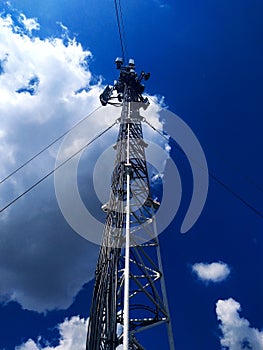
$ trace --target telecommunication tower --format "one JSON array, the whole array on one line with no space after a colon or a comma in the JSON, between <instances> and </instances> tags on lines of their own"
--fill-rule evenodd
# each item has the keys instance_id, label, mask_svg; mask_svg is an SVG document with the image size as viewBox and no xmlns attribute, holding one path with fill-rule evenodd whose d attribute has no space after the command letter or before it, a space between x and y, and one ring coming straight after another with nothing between
<instances>
[{"instance_id":1,"label":"telecommunication tower","mask_svg":"<svg viewBox=\"0 0 263 350\"><path fill-rule=\"evenodd\" d=\"M156 231L155 214L160 205L152 196L148 174L145 152L147 145L143 138L142 123L144 119L140 114L140 108L147 109L149 102L147 98L143 97L144 87L141 80L147 80L151 74L143 72L139 75L135 71L134 59L130 59L128 65L124 65L122 58L116 58L116 65L120 72L118 80L111 86L107 86L100 97L102 105L113 104L122 105L118 138L115 146L116 154L114 167L112 175L110 197L108 202L101 207L107 214L104 229L95 275L95 281L87 334L86 350L113 350L117 349L132 350L141 350L145 349L138 339L137 334L152 327L166 323L169 349L174 350L173 336L164 281L158 236Z\"/></svg>"}]
</instances>

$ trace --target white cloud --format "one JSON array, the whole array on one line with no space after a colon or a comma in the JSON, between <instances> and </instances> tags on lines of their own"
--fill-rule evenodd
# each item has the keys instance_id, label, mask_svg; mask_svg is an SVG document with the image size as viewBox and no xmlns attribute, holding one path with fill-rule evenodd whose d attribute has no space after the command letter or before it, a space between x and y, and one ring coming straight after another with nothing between
<instances>
[{"instance_id":1,"label":"white cloud","mask_svg":"<svg viewBox=\"0 0 263 350\"><path fill-rule=\"evenodd\" d=\"M88 319L81 318L78 316L73 316L72 318L66 319L60 324L57 327L59 331L59 344L53 347L49 345L47 341L46 341L40 337L35 342L33 339L29 339L24 343L20 345L15 347L15 350L81 350L85 349L86 340L88 323ZM123 345L119 345L116 349L121 350L123 349ZM40 345L44 343L44 346Z\"/></svg>"},{"instance_id":2,"label":"white cloud","mask_svg":"<svg viewBox=\"0 0 263 350\"><path fill-rule=\"evenodd\" d=\"M75 316L70 319L67 319L62 323L58 325L59 332L60 334L59 345L52 347L47 345L43 347L39 344L39 341L35 342L34 340L30 339L25 343L15 348L17 350L83 350L85 347L87 330L88 320L83 319L78 316Z\"/></svg>"},{"instance_id":3,"label":"white cloud","mask_svg":"<svg viewBox=\"0 0 263 350\"><path fill-rule=\"evenodd\" d=\"M192 270L196 273L199 279L209 282L209 281L214 282L220 282L227 278L230 273L230 269L229 269L228 265L222 262L215 262L211 263L197 263L192 266Z\"/></svg>"},{"instance_id":4,"label":"white cloud","mask_svg":"<svg viewBox=\"0 0 263 350\"><path fill-rule=\"evenodd\" d=\"M263 332L251 327L249 321L244 318L240 317L239 313L241 310L240 304L230 297L229 299L225 300L218 300L216 307L217 318L221 323L220 327L222 332L221 344L223 349L234 350L248 349L255 350L263 350Z\"/></svg>"},{"instance_id":5,"label":"white cloud","mask_svg":"<svg viewBox=\"0 0 263 350\"><path fill-rule=\"evenodd\" d=\"M0 18L0 59L4 60L3 67L4 73L0 77L0 83L2 96L1 103L1 110L2 114L5 119L14 114L15 108L17 114L16 118L26 117L30 122L33 116L35 123L46 122L50 117L55 118L62 115L68 116L68 110L73 110L78 104L79 112L75 119L83 115L94 106L99 90L99 86L89 87L91 75L87 65L87 58L91 57L91 52L83 50L82 46L73 39L66 46L61 38L57 38L41 40L37 37L31 38L26 34L17 33L16 26L12 23L11 15L4 18ZM17 93L20 89L27 88L30 80L37 77L39 90L33 95L26 91L23 93ZM86 87L90 88L89 92L83 91L79 93L76 92ZM37 111L32 115L32 111Z\"/></svg>"},{"instance_id":6,"label":"white cloud","mask_svg":"<svg viewBox=\"0 0 263 350\"><path fill-rule=\"evenodd\" d=\"M24 26L25 30L30 34L32 34L32 30L39 30L40 28L40 27L39 23L38 23L36 18L28 18L23 14L21 14L19 19Z\"/></svg>"},{"instance_id":7,"label":"white cloud","mask_svg":"<svg viewBox=\"0 0 263 350\"><path fill-rule=\"evenodd\" d=\"M38 151L99 105L100 84L91 85L91 73L88 66L88 61L91 56L91 52L83 50L82 46L73 39L65 43L65 38L40 39L29 35L30 30L40 27L35 19L29 19L23 14L16 15L18 21L14 22L11 15L0 16L0 88L1 92L0 107L1 122L0 129L1 142L0 149L0 180ZM41 312L58 308L67 308L73 301L75 296L84 284L92 278L97 258L98 249L76 235L66 224L57 206L51 178L49 180L0 215L1 236L0 255L0 273L1 277L0 298L1 302L18 301L24 308ZM0 206L3 206L54 167L57 149L53 148L11 179L0 185ZM97 129L101 129L106 122L100 119L96 124Z\"/></svg>"}]
</instances>

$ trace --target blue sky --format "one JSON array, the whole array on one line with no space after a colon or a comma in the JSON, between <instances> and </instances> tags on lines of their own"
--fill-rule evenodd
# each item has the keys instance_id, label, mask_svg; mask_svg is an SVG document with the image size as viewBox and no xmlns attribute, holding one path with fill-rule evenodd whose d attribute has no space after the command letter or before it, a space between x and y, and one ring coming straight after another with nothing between
<instances>
[{"instance_id":1,"label":"blue sky","mask_svg":"<svg viewBox=\"0 0 263 350\"><path fill-rule=\"evenodd\" d=\"M262 23L263 5L261 0L219 0L203 1L128 0L122 2L128 54L136 60L138 70L151 71L151 77L147 84L147 93L164 97L169 110L181 117L195 133L204 150L210 172L262 213L262 88L263 68ZM13 0L8 3L1 0L0 56L1 121L0 128L1 179L30 156L50 142L99 105L98 97L103 84L111 84L117 76L113 60L121 54L113 1L80 0L76 1L63 0ZM176 349L217 350L262 349L263 337L262 218L211 178L207 200L203 212L194 227L185 235L178 233L187 209L192 189L188 163L176 148L172 148L171 155L181 174L183 186L183 198L178 214L160 238ZM53 182L51 178L0 215L1 234L0 243L0 349L10 350L49 349L82 349L78 339L84 339L92 292L92 279L98 248L73 232L64 219L57 205ZM1 184L1 207L53 167L58 149L54 147L9 181ZM154 341L146 335L144 341L146 349L161 345L161 337ZM173 121L166 119L164 129L171 130ZM99 127L106 121L97 121Z\"/></svg>"}]
</instances>

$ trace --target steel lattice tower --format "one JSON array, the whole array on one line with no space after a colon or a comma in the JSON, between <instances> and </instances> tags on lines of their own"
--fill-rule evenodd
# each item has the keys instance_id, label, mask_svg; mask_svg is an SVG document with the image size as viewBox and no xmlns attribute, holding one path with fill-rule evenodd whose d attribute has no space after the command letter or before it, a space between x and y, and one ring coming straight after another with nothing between
<instances>
[{"instance_id":1,"label":"steel lattice tower","mask_svg":"<svg viewBox=\"0 0 263 350\"><path fill-rule=\"evenodd\" d=\"M145 154L145 149L147 145L143 139L142 124L143 119L140 115L140 107L146 109L149 103L142 95L144 87L141 83L143 79L147 80L150 75L143 72L138 76L135 71L134 61L130 60L128 66L124 66L121 59L117 58L116 63L120 73L120 77L113 87L107 86L100 98L103 105L110 103L115 97L122 106L118 138L115 147L116 155L111 184L111 191L109 201L101 208L107 213L102 242L95 275L95 281L88 328L86 350L114 350L123 343L123 350L134 350L145 349L136 338L137 333L155 326L166 323L170 350L174 350L173 338L163 275L160 251L154 215L160 204L152 199Z\"/></svg>"}]
</instances>

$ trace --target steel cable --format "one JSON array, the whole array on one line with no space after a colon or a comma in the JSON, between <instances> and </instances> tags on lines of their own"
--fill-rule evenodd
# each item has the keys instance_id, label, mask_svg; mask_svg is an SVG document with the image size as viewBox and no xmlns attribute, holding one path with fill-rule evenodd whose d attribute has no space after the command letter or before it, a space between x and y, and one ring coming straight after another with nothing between
<instances>
[{"instance_id":1,"label":"steel cable","mask_svg":"<svg viewBox=\"0 0 263 350\"><path fill-rule=\"evenodd\" d=\"M115 9L117 21L118 29L120 40L121 49L124 62L126 62L127 57L126 56L126 50L127 52L125 39L124 32L124 26L122 13L120 0L117 3L117 0L114 0L115 5Z\"/></svg>"},{"instance_id":2,"label":"steel cable","mask_svg":"<svg viewBox=\"0 0 263 350\"><path fill-rule=\"evenodd\" d=\"M262 218L263 218L263 214L259 211L252 205L243 198L236 192L233 190L223 182L214 174L210 171L209 172L209 176L226 190L234 196L245 205L249 208L257 215ZM161 131L156 128L150 123L145 119L144 118L144 122L149 126L156 132L166 140L169 142L172 141L175 146L180 152L184 153L184 151L179 147L178 146L175 140L173 140L173 138L166 135ZM199 167L201 167L200 164Z\"/></svg>"},{"instance_id":3,"label":"steel cable","mask_svg":"<svg viewBox=\"0 0 263 350\"><path fill-rule=\"evenodd\" d=\"M76 152L60 164L48 173L43 177L28 188L18 196L3 207L0 209L0 213L2 213L4 211L22 197L29 192L38 185L46 179L56 171L64 165L70 160L73 158L83 150L86 148L104 134L108 131L115 125L117 124L117 121L115 121L112 125L108 127L101 132L86 144L82 147Z\"/></svg>"},{"instance_id":4,"label":"steel cable","mask_svg":"<svg viewBox=\"0 0 263 350\"><path fill-rule=\"evenodd\" d=\"M89 114L83 118L69 129L60 136L58 137L48 145L46 146L41 150L13 171L6 176L6 177L1 180L0 179L0 184L2 184L4 182L23 168L36 158L43 153L48 149L55 144L70 132L76 127L93 115L95 112L99 110L102 106L99 106Z\"/></svg>"}]
</instances>

